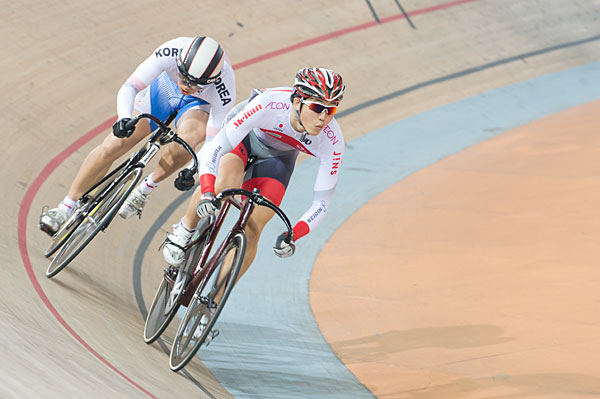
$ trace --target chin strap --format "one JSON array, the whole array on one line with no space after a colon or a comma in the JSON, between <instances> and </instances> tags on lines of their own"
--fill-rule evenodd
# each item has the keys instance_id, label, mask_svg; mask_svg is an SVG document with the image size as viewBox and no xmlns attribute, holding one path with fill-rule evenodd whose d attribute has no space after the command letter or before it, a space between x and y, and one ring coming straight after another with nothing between
<instances>
[{"instance_id":1,"label":"chin strap","mask_svg":"<svg viewBox=\"0 0 600 399\"><path fill-rule=\"evenodd\" d=\"M299 111L294 108L296 107L291 107L293 108L297 118L298 122L303 129L305 130L302 134L301 138L300 139L301 142L304 142L305 139L307 134L306 129L302 123L300 117ZM303 105L302 101L301 103L300 101L300 112Z\"/></svg>"}]
</instances>

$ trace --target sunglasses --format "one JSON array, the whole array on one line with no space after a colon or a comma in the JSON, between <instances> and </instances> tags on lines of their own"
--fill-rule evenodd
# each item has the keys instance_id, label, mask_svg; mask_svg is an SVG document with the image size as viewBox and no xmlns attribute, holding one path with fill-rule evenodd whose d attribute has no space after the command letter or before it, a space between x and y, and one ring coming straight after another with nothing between
<instances>
[{"instance_id":1,"label":"sunglasses","mask_svg":"<svg viewBox=\"0 0 600 399\"><path fill-rule=\"evenodd\" d=\"M190 80L184 76L179 72L177 74L180 81L183 85L191 89L198 90L199 90L207 86L208 85L202 85L198 83L194 82Z\"/></svg>"},{"instance_id":2,"label":"sunglasses","mask_svg":"<svg viewBox=\"0 0 600 399\"><path fill-rule=\"evenodd\" d=\"M336 106L327 106L319 103L302 100L302 103L306 104L310 110L318 114L320 114L324 111L326 111L328 115L333 116L337 111L338 107Z\"/></svg>"}]
</instances>

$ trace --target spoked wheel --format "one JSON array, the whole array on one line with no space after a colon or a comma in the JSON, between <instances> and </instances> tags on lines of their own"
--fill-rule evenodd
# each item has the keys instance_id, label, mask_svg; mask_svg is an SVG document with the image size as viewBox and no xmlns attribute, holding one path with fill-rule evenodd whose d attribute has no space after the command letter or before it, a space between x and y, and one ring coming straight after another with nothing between
<instances>
[{"instance_id":1,"label":"spoked wheel","mask_svg":"<svg viewBox=\"0 0 600 399\"><path fill-rule=\"evenodd\" d=\"M65 222L57 232L53 235L52 240L50 244L45 253L45 257L49 258L61 247L81 223L84 217L83 214L86 210L86 206L84 205L77 208Z\"/></svg>"},{"instance_id":2,"label":"spoked wheel","mask_svg":"<svg viewBox=\"0 0 600 399\"><path fill-rule=\"evenodd\" d=\"M91 198L87 198L84 204L78 204L75 210L56 233L52 236L52 240L45 253L45 257L49 258L68 240L71 235L81 223L84 219L87 213L89 206L98 195L99 193L103 192L106 188L113 180L112 179L108 179L101 183L94 191Z\"/></svg>"},{"instance_id":3,"label":"spoked wheel","mask_svg":"<svg viewBox=\"0 0 600 399\"><path fill-rule=\"evenodd\" d=\"M169 266L165 269L165 273L155 295L147 316L144 329L144 341L149 344L155 341L165 330L177 312L180 305L179 300L184 289L187 285L193 271L200 259L205 242L209 234L207 223L200 227L186 250L186 259L180 268L176 269ZM173 280L174 284L170 284L167 279Z\"/></svg>"},{"instance_id":4,"label":"spoked wheel","mask_svg":"<svg viewBox=\"0 0 600 399\"><path fill-rule=\"evenodd\" d=\"M220 258L212 275L205 285L200 284L189 303L187 310L180 324L173 343L170 354L170 368L174 371L179 371L190 361L204 342L208 343L215 336L214 325L230 294L239 273L246 247L246 236L242 233L238 233L233 237Z\"/></svg>"},{"instance_id":5,"label":"spoked wheel","mask_svg":"<svg viewBox=\"0 0 600 399\"><path fill-rule=\"evenodd\" d=\"M130 172L116 185L108 192L102 200L93 207L85 207L81 215L82 220L62 245L47 269L46 276L50 278L57 274L65 267L84 249L100 230L104 229L141 178L142 168L136 168ZM90 204L94 204L95 200L90 200Z\"/></svg>"}]
</instances>

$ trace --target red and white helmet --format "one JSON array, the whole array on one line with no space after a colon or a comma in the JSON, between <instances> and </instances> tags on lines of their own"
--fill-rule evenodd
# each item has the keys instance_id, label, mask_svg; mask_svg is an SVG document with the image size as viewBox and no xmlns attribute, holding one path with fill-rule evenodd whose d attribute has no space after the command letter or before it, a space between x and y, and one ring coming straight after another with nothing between
<instances>
[{"instance_id":1,"label":"red and white helmet","mask_svg":"<svg viewBox=\"0 0 600 399\"><path fill-rule=\"evenodd\" d=\"M341 76L337 73L329 69L318 67L300 69L296 75L294 85L296 89L295 94L303 98L313 97L328 102L338 102L342 100L345 87Z\"/></svg>"},{"instance_id":2,"label":"red and white helmet","mask_svg":"<svg viewBox=\"0 0 600 399\"><path fill-rule=\"evenodd\" d=\"M184 78L190 82L201 85L206 85L215 82L219 77L221 73L224 60L224 52L220 45L213 39L209 37L197 36L181 50L177 58L177 64L179 72Z\"/></svg>"}]
</instances>

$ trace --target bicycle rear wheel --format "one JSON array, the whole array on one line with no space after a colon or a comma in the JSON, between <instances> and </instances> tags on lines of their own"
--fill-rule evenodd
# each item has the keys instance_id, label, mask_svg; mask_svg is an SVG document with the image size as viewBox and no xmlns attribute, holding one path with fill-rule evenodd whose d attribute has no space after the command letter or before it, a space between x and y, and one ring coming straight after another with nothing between
<instances>
[{"instance_id":1,"label":"bicycle rear wheel","mask_svg":"<svg viewBox=\"0 0 600 399\"><path fill-rule=\"evenodd\" d=\"M107 192L100 191L97 197L103 196L104 198L94 206L86 209L81 215L82 221L64 242L50 264L46 272L46 276L50 278L56 275L63 269L87 246L100 230L104 229L112 219L129 194L137 184L141 178L142 168L135 168L120 179L119 183L115 185ZM95 200L91 200L91 204L94 204Z\"/></svg>"},{"instance_id":2,"label":"bicycle rear wheel","mask_svg":"<svg viewBox=\"0 0 600 399\"><path fill-rule=\"evenodd\" d=\"M189 304L186 312L180 324L171 348L170 357L170 368L174 371L180 371L192 358L211 333L217 319L225 305L239 274L246 247L246 236L242 233L237 233L230 240L207 284L198 286Z\"/></svg>"},{"instance_id":3,"label":"bicycle rear wheel","mask_svg":"<svg viewBox=\"0 0 600 399\"><path fill-rule=\"evenodd\" d=\"M197 235L193 237L191 243L186 250L186 258L180 269L170 270L168 265L165 273L172 273L169 277L175 282L172 284L168 284L166 275L163 276L161 283L158 288L146 318L144 329L144 341L149 344L153 343L165 330L173 318L180 306L179 300L184 289L187 285L190 279L192 273L199 261L205 243L210 231L208 224L206 223L201 225L198 230Z\"/></svg>"}]
</instances>

